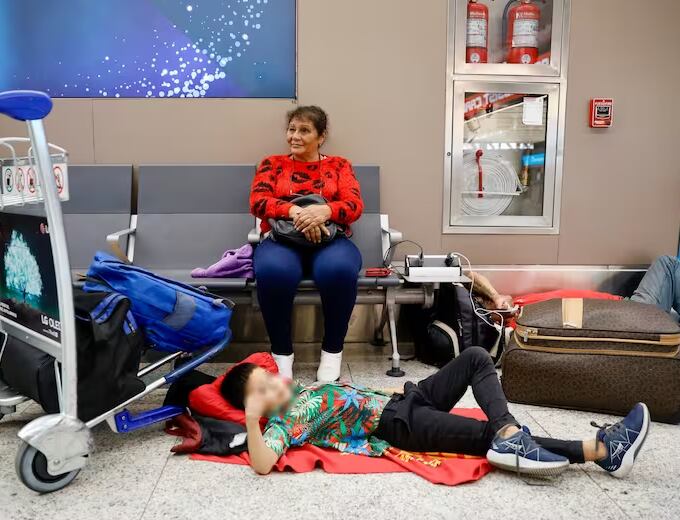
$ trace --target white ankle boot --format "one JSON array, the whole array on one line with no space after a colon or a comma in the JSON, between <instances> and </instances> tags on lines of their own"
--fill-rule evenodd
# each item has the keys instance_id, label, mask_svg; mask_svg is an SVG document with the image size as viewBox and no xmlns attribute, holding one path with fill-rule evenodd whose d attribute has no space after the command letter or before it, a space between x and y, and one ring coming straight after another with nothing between
<instances>
[{"instance_id":1,"label":"white ankle boot","mask_svg":"<svg viewBox=\"0 0 680 520\"><path fill-rule=\"evenodd\" d=\"M320 363L317 372L317 381L322 382L333 382L339 379L341 374L342 358L342 352L338 353L330 353L322 350L321 353Z\"/></svg>"},{"instance_id":2,"label":"white ankle boot","mask_svg":"<svg viewBox=\"0 0 680 520\"><path fill-rule=\"evenodd\" d=\"M283 355L271 354L278 368L279 372L281 376L291 380L293 379L293 370L294 354L287 355Z\"/></svg>"}]
</instances>

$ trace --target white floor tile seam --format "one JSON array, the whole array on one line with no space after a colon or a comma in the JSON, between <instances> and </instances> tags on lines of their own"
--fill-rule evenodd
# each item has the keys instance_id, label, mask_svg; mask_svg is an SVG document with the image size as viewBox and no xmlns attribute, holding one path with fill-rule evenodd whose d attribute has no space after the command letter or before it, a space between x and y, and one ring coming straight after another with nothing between
<instances>
[{"instance_id":1,"label":"white floor tile seam","mask_svg":"<svg viewBox=\"0 0 680 520\"><path fill-rule=\"evenodd\" d=\"M175 454L172 452L168 452L165 456L165 461L161 470L158 474L153 486L145 502L141 512L137 520L143 520L143 519L152 500L165 471L171 458ZM174 445L181 443L181 438L176 438Z\"/></svg>"},{"instance_id":2,"label":"white floor tile seam","mask_svg":"<svg viewBox=\"0 0 680 520\"><path fill-rule=\"evenodd\" d=\"M614 498L607 489L605 489L593 478L591 474L587 472L583 466L579 466L579 470L585 474L585 476L601 490L601 492L612 505L614 507L626 518L633 518L618 504Z\"/></svg>"}]
</instances>

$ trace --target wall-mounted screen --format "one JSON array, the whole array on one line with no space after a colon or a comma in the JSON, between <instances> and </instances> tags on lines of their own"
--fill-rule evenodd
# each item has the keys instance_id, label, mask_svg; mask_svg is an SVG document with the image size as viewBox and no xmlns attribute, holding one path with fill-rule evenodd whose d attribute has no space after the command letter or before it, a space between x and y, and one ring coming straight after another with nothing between
<instances>
[{"instance_id":1,"label":"wall-mounted screen","mask_svg":"<svg viewBox=\"0 0 680 520\"><path fill-rule=\"evenodd\" d=\"M162 98L195 97L294 98L296 82L296 0L0 0L0 91L14 89L32 89L44 91L54 97Z\"/></svg>"}]
</instances>

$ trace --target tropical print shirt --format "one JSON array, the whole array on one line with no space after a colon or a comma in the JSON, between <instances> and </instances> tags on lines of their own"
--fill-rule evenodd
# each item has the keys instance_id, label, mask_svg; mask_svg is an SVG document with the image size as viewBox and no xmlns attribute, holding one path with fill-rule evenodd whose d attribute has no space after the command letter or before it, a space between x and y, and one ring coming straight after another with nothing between
<instances>
[{"instance_id":1,"label":"tropical print shirt","mask_svg":"<svg viewBox=\"0 0 680 520\"><path fill-rule=\"evenodd\" d=\"M378 425L383 409L390 399L390 395L362 387L343 383L335 383L306 386L294 385L294 395L290 405L281 413L271 417L266 426L264 434L264 441L280 458L289 447L300 446L307 443L317 446L334 448L343 452L379 457L390 446L385 442L372 436Z\"/></svg>"}]
</instances>

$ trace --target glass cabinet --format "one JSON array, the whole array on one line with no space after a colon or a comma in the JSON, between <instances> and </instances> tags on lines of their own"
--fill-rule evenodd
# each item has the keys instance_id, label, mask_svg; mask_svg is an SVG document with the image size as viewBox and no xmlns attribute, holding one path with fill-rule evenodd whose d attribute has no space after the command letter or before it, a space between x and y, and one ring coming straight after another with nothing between
<instances>
[{"instance_id":1,"label":"glass cabinet","mask_svg":"<svg viewBox=\"0 0 680 520\"><path fill-rule=\"evenodd\" d=\"M565 17L565 0L455 0L453 7L455 11L455 73L461 73L559 76L561 71L562 45Z\"/></svg>"},{"instance_id":2,"label":"glass cabinet","mask_svg":"<svg viewBox=\"0 0 680 520\"><path fill-rule=\"evenodd\" d=\"M454 173L451 206L451 225L507 226L517 222L519 216L524 226L551 227L554 194L555 166L554 144L557 136L556 120L559 87L539 84L521 85L462 81L456 83L454 90L453 154L452 165Z\"/></svg>"},{"instance_id":3,"label":"glass cabinet","mask_svg":"<svg viewBox=\"0 0 680 520\"><path fill-rule=\"evenodd\" d=\"M450 0L449 44L449 83L447 87L447 119L444 208L444 233L505 233L554 234L558 232L566 99L566 74L567 22L570 0Z\"/></svg>"}]
</instances>

